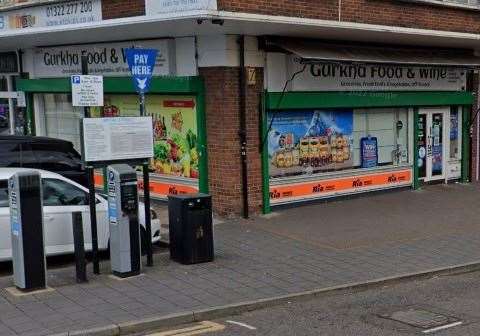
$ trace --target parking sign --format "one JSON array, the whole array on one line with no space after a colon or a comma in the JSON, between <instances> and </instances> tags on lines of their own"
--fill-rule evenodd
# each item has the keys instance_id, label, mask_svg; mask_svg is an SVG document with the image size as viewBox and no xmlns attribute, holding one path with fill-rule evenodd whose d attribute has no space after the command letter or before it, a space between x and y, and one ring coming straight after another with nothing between
<instances>
[{"instance_id":1,"label":"parking sign","mask_svg":"<svg viewBox=\"0 0 480 336\"><path fill-rule=\"evenodd\" d=\"M81 75L71 75L72 97L72 106L79 106L83 107L88 106L103 106L104 102L103 89L103 76Z\"/></svg>"},{"instance_id":2,"label":"parking sign","mask_svg":"<svg viewBox=\"0 0 480 336\"><path fill-rule=\"evenodd\" d=\"M130 69L135 87L137 92L142 95L148 92L152 75L156 60L158 50L154 49L145 49L131 48L126 50L126 56L128 65Z\"/></svg>"}]
</instances>

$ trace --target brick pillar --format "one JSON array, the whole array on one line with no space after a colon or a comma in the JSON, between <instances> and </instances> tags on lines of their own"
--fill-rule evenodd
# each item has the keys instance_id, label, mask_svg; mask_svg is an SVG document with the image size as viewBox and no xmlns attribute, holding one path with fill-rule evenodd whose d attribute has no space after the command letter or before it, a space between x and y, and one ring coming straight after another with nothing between
<instances>
[{"instance_id":1,"label":"brick pillar","mask_svg":"<svg viewBox=\"0 0 480 336\"><path fill-rule=\"evenodd\" d=\"M262 167L261 154L259 150L261 142L262 141L260 131L261 109L261 96L264 86L263 79L264 77L263 68L256 68L256 84L251 86L247 86L247 102L246 106L247 114L247 134L248 148L247 152L248 162L248 166L249 210L252 215L261 213L263 200L262 195L262 186L263 182L262 177Z\"/></svg>"},{"instance_id":2,"label":"brick pillar","mask_svg":"<svg viewBox=\"0 0 480 336\"><path fill-rule=\"evenodd\" d=\"M218 215L231 217L242 215L242 184L239 133L240 122L239 99L239 78L240 72L238 67L209 67L207 68L199 68L199 74L203 77L205 84L208 164L209 174L209 186L213 199L214 210ZM257 85L248 87L246 96L247 128L247 137L249 207L252 214L260 212L262 199L261 188L262 179L261 172L261 157L258 150L260 141L259 130L260 95L263 87L263 69L257 69Z\"/></svg>"}]
</instances>

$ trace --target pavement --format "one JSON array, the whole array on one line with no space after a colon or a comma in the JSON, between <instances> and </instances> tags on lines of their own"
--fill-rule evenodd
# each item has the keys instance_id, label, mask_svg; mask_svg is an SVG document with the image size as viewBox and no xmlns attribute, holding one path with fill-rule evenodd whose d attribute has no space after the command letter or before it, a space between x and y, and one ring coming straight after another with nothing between
<instances>
[{"instance_id":1,"label":"pavement","mask_svg":"<svg viewBox=\"0 0 480 336\"><path fill-rule=\"evenodd\" d=\"M479 185L468 185L428 186L419 191L408 190L280 210L269 216L247 220L229 220L215 226L215 246L216 258L213 263L186 266L170 261L168 254L160 250L154 255L154 268L144 268L142 276L120 281L109 276L109 261L102 262L100 276L89 275L89 284L75 284L73 266L48 269L48 285L55 290L47 293L16 297L4 290L0 290L0 335L49 335L77 331L99 328L91 335L112 335L134 331L160 320L179 323L250 310L289 300L297 295L306 296L338 288L352 287L476 264L480 262L480 227L477 214L480 202ZM11 275L0 276L0 289L12 286Z\"/></svg>"}]
</instances>

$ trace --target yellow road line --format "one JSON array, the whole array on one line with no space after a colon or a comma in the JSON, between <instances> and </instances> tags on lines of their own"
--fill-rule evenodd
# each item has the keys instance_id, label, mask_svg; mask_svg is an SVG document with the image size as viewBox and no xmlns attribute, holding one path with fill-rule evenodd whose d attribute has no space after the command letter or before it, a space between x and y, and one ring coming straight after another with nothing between
<instances>
[{"instance_id":1,"label":"yellow road line","mask_svg":"<svg viewBox=\"0 0 480 336\"><path fill-rule=\"evenodd\" d=\"M220 331L224 330L225 326L220 324L208 321L200 322L193 326L180 329L174 330L165 331L152 334L147 335L149 336L187 336L198 335L211 332Z\"/></svg>"}]
</instances>

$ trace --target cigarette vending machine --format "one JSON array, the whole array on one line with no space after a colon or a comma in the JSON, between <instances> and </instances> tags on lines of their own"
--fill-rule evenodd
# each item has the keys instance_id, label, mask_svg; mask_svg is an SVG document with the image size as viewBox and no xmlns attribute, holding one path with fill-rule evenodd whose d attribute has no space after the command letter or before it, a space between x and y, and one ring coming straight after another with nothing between
<instances>
[{"instance_id":1,"label":"cigarette vending machine","mask_svg":"<svg viewBox=\"0 0 480 336\"><path fill-rule=\"evenodd\" d=\"M9 199L11 232L13 269L14 273L14 284L19 290L30 291L38 289L42 289L46 287L46 267L44 241L44 227L43 218L41 180L40 173L33 171L26 171L22 172L18 172L9 179Z\"/></svg>"},{"instance_id":2,"label":"cigarette vending machine","mask_svg":"<svg viewBox=\"0 0 480 336\"><path fill-rule=\"evenodd\" d=\"M108 193L109 215L110 243L111 266L113 274L120 277L128 277L140 274L141 264L141 254L140 231L138 208L137 176L135 170L125 164L116 164L108 167Z\"/></svg>"}]
</instances>

